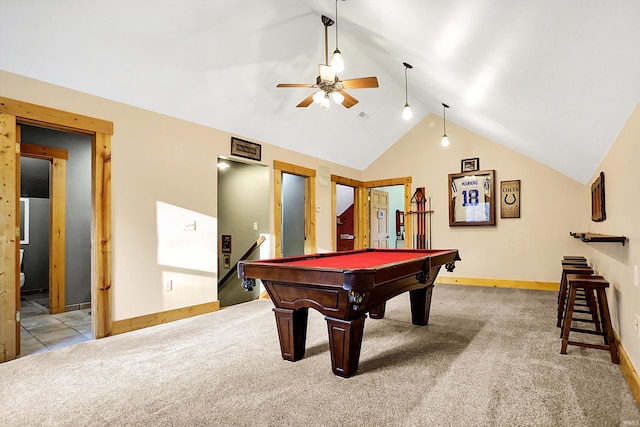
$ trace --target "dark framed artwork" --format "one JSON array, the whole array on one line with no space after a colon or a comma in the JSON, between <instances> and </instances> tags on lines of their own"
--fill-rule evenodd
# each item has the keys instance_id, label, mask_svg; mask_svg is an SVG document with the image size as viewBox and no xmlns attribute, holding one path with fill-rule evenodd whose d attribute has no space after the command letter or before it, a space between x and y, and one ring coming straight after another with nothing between
<instances>
[{"instance_id":1,"label":"dark framed artwork","mask_svg":"<svg viewBox=\"0 0 640 427\"><path fill-rule=\"evenodd\" d=\"M591 187L591 208L592 212L591 217L592 221L596 222L600 222L606 220L605 201L605 185L604 172L601 171L598 177L594 182Z\"/></svg>"},{"instance_id":2,"label":"dark framed artwork","mask_svg":"<svg viewBox=\"0 0 640 427\"><path fill-rule=\"evenodd\" d=\"M261 145L240 139L239 138L231 137L231 149L230 154L236 156L246 158L258 161L262 160L261 159Z\"/></svg>"},{"instance_id":3,"label":"dark framed artwork","mask_svg":"<svg viewBox=\"0 0 640 427\"><path fill-rule=\"evenodd\" d=\"M223 254L223 268L228 269L230 269L230 255L228 254Z\"/></svg>"},{"instance_id":4,"label":"dark framed artwork","mask_svg":"<svg viewBox=\"0 0 640 427\"><path fill-rule=\"evenodd\" d=\"M470 226L495 225L495 170L480 171L464 172L448 175L449 190L449 226Z\"/></svg>"},{"instance_id":5,"label":"dark framed artwork","mask_svg":"<svg viewBox=\"0 0 640 427\"><path fill-rule=\"evenodd\" d=\"M501 218L520 218L520 203L521 197L520 184L520 180L511 180L509 181L501 181L500 186Z\"/></svg>"},{"instance_id":6,"label":"dark framed artwork","mask_svg":"<svg viewBox=\"0 0 640 427\"><path fill-rule=\"evenodd\" d=\"M230 254L232 251L232 236L230 235L222 235L221 237L222 241L222 245L221 252Z\"/></svg>"},{"instance_id":7,"label":"dark framed artwork","mask_svg":"<svg viewBox=\"0 0 640 427\"><path fill-rule=\"evenodd\" d=\"M468 158L470 159L465 159L461 160L461 172L465 172L478 171L479 169L479 158Z\"/></svg>"}]
</instances>

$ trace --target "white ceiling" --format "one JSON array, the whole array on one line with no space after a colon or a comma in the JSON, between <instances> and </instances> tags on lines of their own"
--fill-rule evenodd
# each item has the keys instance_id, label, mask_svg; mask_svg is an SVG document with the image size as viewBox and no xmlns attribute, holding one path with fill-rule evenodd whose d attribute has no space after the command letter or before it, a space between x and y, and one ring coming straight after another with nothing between
<instances>
[{"instance_id":1,"label":"white ceiling","mask_svg":"<svg viewBox=\"0 0 640 427\"><path fill-rule=\"evenodd\" d=\"M349 90L361 102L348 110L335 104L326 112L315 106L294 108L312 89L276 89L276 83L314 83L318 64L324 62L324 30L320 15L335 17L335 0L55 0L0 0L0 69L220 129L245 138L276 145L363 170L429 113L442 115L442 101L450 105L446 119L541 162L586 184L640 98L640 0L350 0L338 2L339 44L347 65L341 79L377 75L380 88ZM414 66L409 72L409 100L415 117L407 123L400 117L405 95L403 61ZM330 52L335 48L335 27L329 27Z\"/></svg>"}]
</instances>

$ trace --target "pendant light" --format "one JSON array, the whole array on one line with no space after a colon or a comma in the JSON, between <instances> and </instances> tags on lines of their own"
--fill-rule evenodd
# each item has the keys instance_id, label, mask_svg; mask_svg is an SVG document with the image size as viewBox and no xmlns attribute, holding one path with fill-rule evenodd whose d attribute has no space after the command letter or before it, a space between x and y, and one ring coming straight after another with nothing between
<instances>
[{"instance_id":1,"label":"pendant light","mask_svg":"<svg viewBox=\"0 0 640 427\"><path fill-rule=\"evenodd\" d=\"M412 117L412 112L411 108L408 103L408 89L407 74L407 70L414 68L409 64L403 61L403 65L405 66L405 103L404 107L402 111L402 118L405 120L410 120Z\"/></svg>"},{"instance_id":2,"label":"pendant light","mask_svg":"<svg viewBox=\"0 0 640 427\"><path fill-rule=\"evenodd\" d=\"M446 104L442 102L443 110L443 136L441 142L441 147L445 147L449 146L449 140L446 134L446 109L450 107Z\"/></svg>"},{"instance_id":3,"label":"pendant light","mask_svg":"<svg viewBox=\"0 0 640 427\"><path fill-rule=\"evenodd\" d=\"M336 48L331 59L331 68L337 73L344 71L344 61L340 51L338 47L338 0L336 0L336 18L335 22L336 40Z\"/></svg>"}]
</instances>

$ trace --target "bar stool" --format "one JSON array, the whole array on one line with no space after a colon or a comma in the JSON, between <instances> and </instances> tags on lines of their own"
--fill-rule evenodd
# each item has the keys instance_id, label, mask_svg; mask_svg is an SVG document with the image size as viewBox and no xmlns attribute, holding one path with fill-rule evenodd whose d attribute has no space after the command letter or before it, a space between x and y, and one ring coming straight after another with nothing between
<instances>
[{"instance_id":1,"label":"bar stool","mask_svg":"<svg viewBox=\"0 0 640 427\"><path fill-rule=\"evenodd\" d=\"M562 321L564 314L568 287L566 281L567 274L576 274L593 275L593 270L587 264L565 264L563 260L562 267L562 272L558 297L557 318L557 327L562 327Z\"/></svg>"},{"instance_id":2,"label":"bar stool","mask_svg":"<svg viewBox=\"0 0 640 427\"><path fill-rule=\"evenodd\" d=\"M566 281L568 284L568 295L567 308L564 314L561 354L567 354L567 346L572 345L610 351L612 363L619 364L619 357L611 323L610 314L606 294L606 289L609 285L609 282L599 276L575 274L571 273L566 275ZM573 318L575 297L576 293L579 288L584 289L586 293L596 293L597 305L602 325L602 332L594 331L571 327L572 320L578 320ZM604 345L592 344L569 340L570 331L600 335L604 337Z\"/></svg>"}]
</instances>

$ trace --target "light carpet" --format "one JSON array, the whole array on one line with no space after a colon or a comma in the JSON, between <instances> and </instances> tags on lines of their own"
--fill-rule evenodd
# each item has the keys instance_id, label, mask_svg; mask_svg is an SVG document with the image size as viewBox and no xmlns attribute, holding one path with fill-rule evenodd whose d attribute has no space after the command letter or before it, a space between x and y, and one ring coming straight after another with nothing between
<instances>
[{"instance_id":1,"label":"light carpet","mask_svg":"<svg viewBox=\"0 0 640 427\"><path fill-rule=\"evenodd\" d=\"M435 286L429 326L411 325L408 293L388 301L385 319L366 319L359 372L348 380L332 375L326 324L320 313L310 309L305 358L293 364L281 358L271 301L259 300L231 307L209 314L22 358L0 365L0 424L7 426L190 426L211 425L242 426L267 425L352 426L599 426L640 425L640 411L619 368L611 362L608 352L569 346L568 355L560 355L559 329L555 325L556 297L555 292L443 285Z\"/></svg>"}]
</instances>

